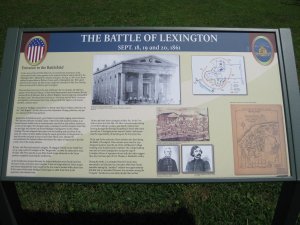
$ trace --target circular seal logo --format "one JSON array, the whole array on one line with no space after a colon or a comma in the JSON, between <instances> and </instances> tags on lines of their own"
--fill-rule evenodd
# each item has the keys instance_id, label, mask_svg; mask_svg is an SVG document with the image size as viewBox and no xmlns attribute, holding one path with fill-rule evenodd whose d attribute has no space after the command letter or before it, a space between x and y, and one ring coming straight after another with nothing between
<instances>
[{"instance_id":1,"label":"circular seal logo","mask_svg":"<svg viewBox=\"0 0 300 225\"><path fill-rule=\"evenodd\" d=\"M267 37L263 36L258 36L253 40L252 45L252 52L257 62L258 62L263 65L269 65L273 60L274 54L274 50L273 46L271 42Z\"/></svg>"},{"instance_id":2,"label":"circular seal logo","mask_svg":"<svg viewBox=\"0 0 300 225\"><path fill-rule=\"evenodd\" d=\"M36 37L32 37L26 44L24 53L25 55L25 57L28 63L33 66L39 65L44 59L47 53L47 43L45 39L43 37L39 36L34 36Z\"/></svg>"}]
</instances>

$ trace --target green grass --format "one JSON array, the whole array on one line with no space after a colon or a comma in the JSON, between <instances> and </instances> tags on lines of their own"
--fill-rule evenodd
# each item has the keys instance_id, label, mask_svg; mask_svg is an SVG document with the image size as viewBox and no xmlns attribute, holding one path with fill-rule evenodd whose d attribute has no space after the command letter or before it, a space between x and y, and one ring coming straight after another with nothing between
<instances>
[{"instance_id":1,"label":"green grass","mask_svg":"<svg viewBox=\"0 0 300 225\"><path fill-rule=\"evenodd\" d=\"M43 211L61 214L77 212L112 213L126 214L133 213L156 213L156 214L168 212L175 213L181 209L186 209L187 213L193 217L196 224L218 224L222 225L227 224L270 224L272 220L273 214L280 189L280 183L270 183L266 184L260 183L255 184L251 183L211 184L96 184L92 185L88 184L48 184L26 183L18 183L17 186L20 198L24 209L34 211Z\"/></svg>"},{"instance_id":2,"label":"green grass","mask_svg":"<svg viewBox=\"0 0 300 225\"><path fill-rule=\"evenodd\" d=\"M300 64L300 2L296 0L255 0L251 1L241 0L163 0L159 1L149 0L144 1L124 0L92 0L88 1L78 0L0 0L0 59L2 61L5 36L8 27L117 27L133 26L210 27L271 28L289 27L292 31L298 69ZM219 225L228 224L236 225L243 224L257 224L261 225L270 224L280 189L282 183L256 183L204 184L178 184L174 185L166 184L70 184L20 183L16 184L23 209L36 212L48 212L60 214L84 212L118 213L124 215L131 213L143 214L148 213L175 213L183 208L192 217L196 225L208 224Z\"/></svg>"}]
</instances>

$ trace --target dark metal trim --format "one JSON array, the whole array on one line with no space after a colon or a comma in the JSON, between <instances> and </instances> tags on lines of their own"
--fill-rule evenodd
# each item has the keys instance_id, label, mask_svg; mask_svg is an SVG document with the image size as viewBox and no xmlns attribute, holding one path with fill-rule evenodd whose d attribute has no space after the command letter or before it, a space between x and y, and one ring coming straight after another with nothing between
<instances>
[{"instance_id":1,"label":"dark metal trim","mask_svg":"<svg viewBox=\"0 0 300 225\"><path fill-rule=\"evenodd\" d=\"M287 95L290 115L290 121L289 125L292 131L289 138L292 139L293 147L293 151L290 151L294 157L295 166L296 172L296 179L300 181L300 120L300 98L298 82L296 67L294 52L291 33L290 29L283 28L278 31L280 31L280 35L282 47L282 51L285 75L287 84L287 87L285 91Z\"/></svg>"},{"instance_id":2,"label":"dark metal trim","mask_svg":"<svg viewBox=\"0 0 300 225\"><path fill-rule=\"evenodd\" d=\"M7 158L7 152L5 147L5 143L9 135L7 135L7 127L10 126L10 120L8 119L10 111L9 110L10 106L14 103L11 102L11 94L15 89L11 87L13 78L16 77L15 68L16 68L15 61L17 53L18 53L17 48L19 29L15 28L10 28L7 33L2 66L2 71L0 79L0 110L1 114L0 121L0 174L0 180L4 172L2 170L6 164Z\"/></svg>"},{"instance_id":3,"label":"dark metal trim","mask_svg":"<svg viewBox=\"0 0 300 225\"><path fill-rule=\"evenodd\" d=\"M42 182L52 182L81 183L158 183L156 184L163 183L213 183L236 182L274 182L291 181L295 181L295 178L287 176L271 177L260 177L262 178L254 177L247 177L225 178L202 178L199 176L196 178L167 178L169 179L161 178L132 178L134 179L128 178L124 179L118 178L81 178L59 177L6 177L2 180L7 181L19 181Z\"/></svg>"}]
</instances>

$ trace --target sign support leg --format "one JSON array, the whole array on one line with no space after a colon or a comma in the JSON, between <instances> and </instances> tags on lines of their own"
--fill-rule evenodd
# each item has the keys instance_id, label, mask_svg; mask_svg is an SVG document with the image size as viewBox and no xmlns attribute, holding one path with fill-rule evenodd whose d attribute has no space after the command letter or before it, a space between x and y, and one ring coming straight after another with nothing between
<instances>
[{"instance_id":1,"label":"sign support leg","mask_svg":"<svg viewBox=\"0 0 300 225\"><path fill-rule=\"evenodd\" d=\"M300 211L300 182L295 181L291 182L283 182L281 192L278 200L277 205L273 219L272 225L291 225L296 224L297 219Z\"/></svg>"},{"instance_id":2,"label":"sign support leg","mask_svg":"<svg viewBox=\"0 0 300 225\"><path fill-rule=\"evenodd\" d=\"M0 182L0 210L1 214L0 219L0 225L18 225L18 223L16 217L17 215L21 216L21 207L19 199L17 194L16 189L14 182Z\"/></svg>"}]
</instances>

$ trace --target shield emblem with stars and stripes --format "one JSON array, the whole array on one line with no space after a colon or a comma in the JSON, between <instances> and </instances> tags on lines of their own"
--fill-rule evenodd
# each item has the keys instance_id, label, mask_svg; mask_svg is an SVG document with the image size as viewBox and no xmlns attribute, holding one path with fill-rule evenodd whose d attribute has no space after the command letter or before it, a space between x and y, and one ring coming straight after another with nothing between
<instances>
[{"instance_id":1,"label":"shield emblem with stars and stripes","mask_svg":"<svg viewBox=\"0 0 300 225\"><path fill-rule=\"evenodd\" d=\"M25 57L27 61L29 64L34 66L38 65L42 62L46 55L47 51L47 44L44 38L40 36L34 36L36 37L32 37L27 43L25 47Z\"/></svg>"}]
</instances>

